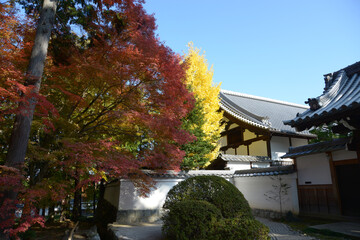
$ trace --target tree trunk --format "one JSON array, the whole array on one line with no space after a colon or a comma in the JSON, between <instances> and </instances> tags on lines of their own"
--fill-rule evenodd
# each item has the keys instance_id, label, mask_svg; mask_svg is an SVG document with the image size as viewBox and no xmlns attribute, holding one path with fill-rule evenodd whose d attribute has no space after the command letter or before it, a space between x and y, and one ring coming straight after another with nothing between
<instances>
[{"instance_id":1,"label":"tree trunk","mask_svg":"<svg viewBox=\"0 0 360 240\"><path fill-rule=\"evenodd\" d=\"M57 1L53 0L44 0L42 9L37 27L34 44L27 72L27 78L25 84L27 86L34 86L34 92L38 93L40 88L43 71L47 54L48 46L52 29L54 24ZM29 103L26 105L22 103L18 104L20 108L25 110L17 114L14 125L5 164L6 166L20 168L24 162L30 131L30 129L36 103L36 99L30 99Z\"/></svg>"},{"instance_id":2,"label":"tree trunk","mask_svg":"<svg viewBox=\"0 0 360 240\"><path fill-rule=\"evenodd\" d=\"M96 183L94 180L93 185L93 216L95 220L96 208Z\"/></svg>"},{"instance_id":3,"label":"tree trunk","mask_svg":"<svg viewBox=\"0 0 360 240\"><path fill-rule=\"evenodd\" d=\"M40 88L42 76L46 58L52 28L54 23L57 4L57 0L44 0L37 28L34 42L27 72L27 77L25 83L26 86L34 86L34 93L38 93ZM25 109L16 115L12 133L9 144L8 152L6 158L5 165L10 167L21 168L25 160L25 156L30 133L30 129L36 103L36 99L32 98L28 104L20 103L18 109ZM13 191L6 191L0 201L1 203L6 199L15 200L17 196L17 192ZM0 229L0 239L9 239L9 236L2 233L4 229ZM6 219L0 219L0 222L8 220Z\"/></svg>"},{"instance_id":4,"label":"tree trunk","mask_svg":"<svg viewBox=\"0 0 360 240\"><path fill-rule=\"evenodd\" d=\"M49 206L48 211L48 217L47 222L49 223L50 221L50 223L54 222L54 216L55 218L54 214L55 216L55 212L54 208L55 209L54 205L50 205L52 206Z\"/></svg>"},{"instance_id":5,"label":"tree trunk","mask_svg":"<svg viewBox=\"0 0 360 240\"><path fill-rule=\"evenodd\" d=\"M79 220L79 218L81 215L82 210L81 207L81 189L79 188L78 187L79 180L75 179L75 190L74 194L73 211L73 220L75 221Z\"/></svg>"},{"instance_id":6,"label":"tree trunk","mask_svg":"<svg viewBox=\"0 0 360 240\"><path fill-rule=\"evenodd\" d=\"M103 204L105 189L105 180L103 179L102 178L99 187L99 195L97 204L97 208L94 217L96 222L100 222L102 217L102 211L101 213L100 209Z\"/></svg>"}]
</instances>

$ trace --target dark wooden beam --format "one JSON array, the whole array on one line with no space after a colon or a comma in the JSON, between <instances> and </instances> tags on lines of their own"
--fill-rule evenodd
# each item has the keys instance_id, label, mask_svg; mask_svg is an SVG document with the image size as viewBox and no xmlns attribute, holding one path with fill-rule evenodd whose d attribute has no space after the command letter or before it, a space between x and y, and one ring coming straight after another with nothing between
<instances>
[{"instance_id":1,"label":"dark wooden beam","mask_svg":"<svg viewBox=\"0 0 360 240\"><path fill-rule=\"evenodd\" d=\"M269 158L273 157L271 155L271 148L270 139L272 138L270 138L266 140L267 142L267 154Z\"/></svg>"},{"instance_id":2,"label":"dark wooden beam","mask_svg":"<svg viewBox=\"0 0 360 240\"><path fill-rule=\"evenodd\" d=\"M258 136L260 137L251 138L253 139L246 140L241 143L241 145L249 145L253 143L254 142L261 141L261 140L265 141L269 139L269 136Z\"/></svg>"},{"instance_id":3,"label":"dark wooden beam","mask_svg":"<svg viewBox=\"0 0 360 240\"><path fill-rule=\"evenodd\" d=\"M289 137L299 138L303 139L307 139L307 140L311 139L316 138L315 134L314 137L303 135L299 135L295 133L291 134L293 133L284 133L273 131L275 132L270 133L274 136Z\"/></svg>"},{"instance_id":4,"label":"dark wooden beam","mask_svg":"<svg viewBox=\"0 0 360 240\"><path fill-rule=\"evenodd\" d=\"M221 132L221 136L224 136L230 134L234 132L241 131L243 132L245 130L241 127L236 127L228 130L224 130L226 131Z\"/></svg>"},{"instance_id":5,"label":"dark wooden beam","mask_svg":"<svg viewBox=\"0 0 360 240\"><path fill-rule=\"evenodd\" d=\"M267 135L269 135L271 130L265 129L248 124L238 119L237 119L229 114L225 112L224 113L224 117L225 117L231 121L233 123L235 123L241 127L245 129L247 129L252 132L256 134Z\"/></svg>"},{"instance_id":6,"label":"dark wooden beam","mask_svg":"<svg viewBox=\"0 0 360 240\"><path fill-rule=\"evenodd\" d=\"M230 121L225 121L225 130L228 130L233 123L234 125L234 122Z\"/></svg>"},{"instance_id":7,"label":"dark wooden beam","mask_svg":"<svg viewBox=\"0 0 360 240\"><path fill-rule=\"evenodd\" d=\"M261 140L265 141L269 140L269 136L260 136L258 137L257 137L243 141L237 143L231 144L226 145L228 146L224 146L220 148L221 151L225 151L230 148L234 148L234 149L244 145L245 146L251 145L254 142L261 141Z\"/></svg>"},{"instance_id":8,"label":"dark wooden beam","mask_svg":"<svg viewBox=\"0 0 360 240\"><path fill-rule=\"evenodd\" d=\"M334 166L345 165L355 164L359 164L359 160L357 159L345 159L347 160L342 160L334 161L333 164Z\"/></svg>"}]
</instances>

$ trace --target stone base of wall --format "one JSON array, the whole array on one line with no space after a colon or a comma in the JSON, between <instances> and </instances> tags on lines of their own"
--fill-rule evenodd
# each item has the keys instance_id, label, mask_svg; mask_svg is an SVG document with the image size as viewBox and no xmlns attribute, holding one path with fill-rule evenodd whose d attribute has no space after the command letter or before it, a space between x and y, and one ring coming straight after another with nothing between
<instances>
[{"instance_id":1,"label":"stone base of wall","mask_svg":"<svg viewBox=\"0 0 360 240\"><path fill-rule=\"evenodd\" d=\"M160 220L163 214L163 210L159 209L155 209L153 210L119 210L117 213L117 218L116 222L122 224L143 223L152 223L156 222Z\"/></svg>"},{"instance_id":2,"label":"stone base of wall","mask_svg":"<svg viewBox=\"0 0 360 240\"><path fill-rule=\"evenodd\" d=\"M252 209L252 211L253 215L258 217L274 219L278 219L282 218L286 216L286 213L282 213L282 214L279 212L271 210L259 209Z\"/></svg>"}]
</instances>

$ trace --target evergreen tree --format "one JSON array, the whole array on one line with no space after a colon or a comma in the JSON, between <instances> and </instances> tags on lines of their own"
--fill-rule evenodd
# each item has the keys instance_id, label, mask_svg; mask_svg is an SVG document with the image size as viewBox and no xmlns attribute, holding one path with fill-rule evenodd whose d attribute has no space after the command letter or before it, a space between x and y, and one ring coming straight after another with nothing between
<instances>
[{"instance_id":1,"label":"evergreen tree","mask_svg":"<svg viewBox=\"0 0 360 240\"><path fill-rule=\"evenodd\" d=\"M188 115L187 117L183 119L183 128L187 131L194 135L197 138L194 141L183 145L181 149L185 151L186 154L181 165L181 169L184 170L198 169L206 165L209 161L209 153L215 150L215 146L211 142L206 139L206 135L202 128L205 122L205 117L203 113L202 102L200 101L196 101L195 105L192 111Z\"/></svg>"}]
</instances>

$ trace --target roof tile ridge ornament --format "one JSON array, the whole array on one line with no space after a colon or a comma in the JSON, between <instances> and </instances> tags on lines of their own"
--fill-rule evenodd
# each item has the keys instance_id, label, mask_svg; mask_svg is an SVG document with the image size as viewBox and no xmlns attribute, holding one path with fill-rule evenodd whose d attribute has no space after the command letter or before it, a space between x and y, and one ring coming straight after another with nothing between
<instances>
[{"instance_id":1,"label":"roof tile ridge ornament","mask_svg":"<svg viewBox=\"0 0 360 240\"><path fill-rule=\"evenodd\" d=\"M324 80L325 84L324 91L323 93L325 93L329 88L333 82L334 73L330 73L322 75L324 76Z\"/></svg>"},{"instance_id":2,"label":"roof tile ridge ornament","mask_svg":"<svg viewBox=\"0 0 360 240\"><path fill-rule=\"evenodd\" d=\"M304 103L309 104L310 108L310 110L315 111L321 108L326 106L337 93L340 89L341 83L342 81L346 81L348 77L347 76L346 72L344 70L340 70L334 74L330 73L331 74L325 74L324 77L325 82L325 86L323 94L316 98L308 98L308 100Z\"/></svg>"},{"instance_id":3,"label":"roof tile ridge ornament","mask_svg":"<svg viewBox=\"0 0 360 240\"><path fill-rule=\"evenodd\" d=\"M220 92L222 92L222 93L236 96L249 98L252 99L264 101L269 102L276 103L289 106L298 107L306 109L310 108L306 105L294 103L289 102L285 101L277 100L269 98L262 97L248 94L242 93L226 90L221 89Z\"/></svg>"},{"instance_id":4,"label":"roof tile ridge ornament","mask_svg":"<svg viewBox=\"0 0 360 240\"><path fill-rule=\"evenodd\" d=\"M262 119L262 123L270 128L272 128L272 124L269 119L270 118L266 116Z\"/></svg>"}]
</instances>

